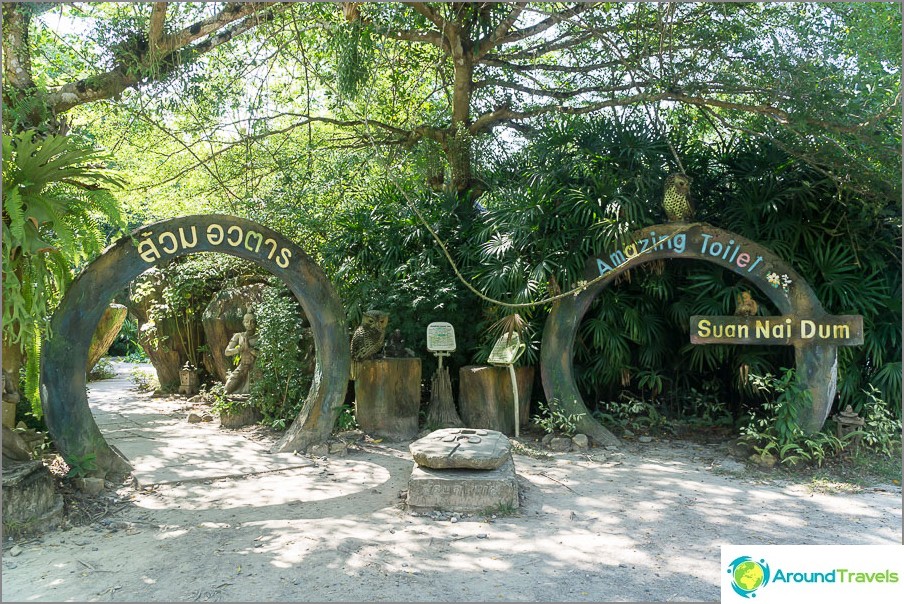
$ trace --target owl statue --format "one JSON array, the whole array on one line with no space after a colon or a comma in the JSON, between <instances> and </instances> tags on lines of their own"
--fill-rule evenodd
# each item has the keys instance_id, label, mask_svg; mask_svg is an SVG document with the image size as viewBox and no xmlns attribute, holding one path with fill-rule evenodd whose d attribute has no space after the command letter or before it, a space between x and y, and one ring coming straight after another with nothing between
<instances>
[{"instance_id":1,"label":"owl statue","mask_svg":"<svg viewBox=\"0 0 904 604\"><path fill-rule=\"evenodd\" d=\"M750 292L746 291L743 291L736 296L736 309L734 314L737 316L753 316L757 314L758 310L758 304L751 296Z\"/></svg>"},{"instance_id":2,"label":"owl statue","mask_svg":"<svg viewBox=\"0 0 904 604\"><path fill-rule=\"evenodd\" d=\"M674 173L668 176L665 182L663 205L669 222L686 222L694 219L694 208L690 198L690 188L691 180L686 174Z\"/></svg>"},{"instance_id":3,"label":"owl statue","mask_svg":"<svg viewBox=\"0 0 904 604\"><path fill-rule=\"evenodd\" d=\"M357 374L357 362L372 358L382 349L389 320L388 313L377 310L369 310L364 313L361 324L354 332L351 339L351 358L352 362L351 379L355 379Z\"/></svg>"}]
</instances>

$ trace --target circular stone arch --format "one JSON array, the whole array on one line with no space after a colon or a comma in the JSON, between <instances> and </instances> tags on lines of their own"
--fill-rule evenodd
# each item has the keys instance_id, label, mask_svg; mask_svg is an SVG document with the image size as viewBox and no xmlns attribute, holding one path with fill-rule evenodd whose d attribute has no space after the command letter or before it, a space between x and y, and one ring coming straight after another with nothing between
<instances>
[{"instance_id":1,"label":"circular stone arch","mask_svg":"<svg viewBox=\"0 0 904 604\"><path fill-rule=\"evenodd\" d=\"M90 411L86 394L86 363L91 338L109 302L115 294L148 269L181 256L203 252L219 252L247 259L280 278L297 298L311 324L315 345L316 362L312 385L298 417L271 451L305 450L309 445L327 440L345 396L350 366L350 356L345 311L333 287L319 266L296 244L273 230L246 219L223 215L196 215L165 220L140 228L117 241L84 269L71 285L51 319L50 337L44 346L41 362L41 397L46 424L55 444L65 458L85 459L93 455L98 475L127 473L131 469L127 461L110 447L102 435Z\"/></svg>"},{"instance_id":2,"label":"circular stone arch","mask_svg":"<svg viewBox=\"0 0 904 604\"><path fill-rule=\"evenodd\" d=\"M671 223L649 227L635 233L631 242L611 254L588 258L584 276L587 281L603 277L575 296L565 298L555 303L546 321L541 344L541 376L546 398L567 414L584 414L577 428L600 444L617 445L619 439L592 418L579 392L574 375L573 360L574 343L580 323L595 298L620 274L639 265L659 259L692 259L712 262L743 277L757 287L777 308L782 315L819 318L826 314L814 292L798 273L769 250L739 235L702 223ZM798 419L804 429L813 433L821 428L830 410L837 386L837 346L824 344L794 344L797 373L812 393L812 404L801 412ZM773 286L766 277L771 273L787 276L792 282L786 289Z\"/></svg>"}]
</instances>

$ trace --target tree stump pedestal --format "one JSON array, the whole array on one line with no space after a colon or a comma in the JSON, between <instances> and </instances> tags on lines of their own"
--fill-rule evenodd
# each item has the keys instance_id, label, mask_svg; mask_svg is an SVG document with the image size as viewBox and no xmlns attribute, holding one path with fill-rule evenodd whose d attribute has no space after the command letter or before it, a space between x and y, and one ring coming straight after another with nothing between
<instances>
[{"instance_id":1,"label":"tree stump pedestal","mask_svg":"<svg viewBox=\"0 0 904 604\"><path fill-rule=\"evenodd\" d=\"M462 420L468 428L475 428L495 430L510 436L514 434L514 405L511 378L507 367L479 366L465 366L460 369L459 400L459 408ZM519 394L519 427L526 427L528 423L534 372L534 367L517 367L515 370Z\"/></svg>"},{"instance_id":2,"label":"tree stump pedestal","mask_svg":"<svg viewBox=\"0 0 904 604\"><path fill-rule=\"evenodd\" d=\"M374 437L392 441L410 440L417 435L421 393L421 360L416 358L386 358L358 362L355 385L356 409L356 419L361 430Z\"/></svg>"}]
</instances>

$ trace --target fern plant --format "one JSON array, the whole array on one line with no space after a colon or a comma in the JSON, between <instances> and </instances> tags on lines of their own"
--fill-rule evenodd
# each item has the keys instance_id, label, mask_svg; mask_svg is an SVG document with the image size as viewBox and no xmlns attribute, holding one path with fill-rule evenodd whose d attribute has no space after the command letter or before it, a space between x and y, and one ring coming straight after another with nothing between
<instances>
[{"instance_id":1,"label":"fern plant","mask_svg":"<svg viewBox=\"0 0 904 604\"><path fill-rule=\"evenodd\" d=\"M71 280L74 270L103 249L105 228L111 225L116 232L125 226L117 200L109 193L108 188L119 187L121 182L112 171L105 167L103 154L70 138L55 135L40 139L32 130L4 137L2 144L3 170L3 223L2 232L3 308L2 312L4 353L19 357L4 364L8 367L20 366L23 356L27 362L26 377L26 394L32 402L32 409L37 418L41 416L38 392L38 373L42 333L46 331L50 313Z\"/></svg>"}]
</instances>

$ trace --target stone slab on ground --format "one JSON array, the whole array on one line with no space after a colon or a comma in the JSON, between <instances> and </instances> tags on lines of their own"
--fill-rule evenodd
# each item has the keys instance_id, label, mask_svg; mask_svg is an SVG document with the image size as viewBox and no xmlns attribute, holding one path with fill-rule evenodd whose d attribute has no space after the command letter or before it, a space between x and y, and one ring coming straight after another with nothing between
<instances>
[{"instance_id":1,"label":"stone slab on ground","mask_svg":"<svg viewBox=\"0 0 904 604\"><path fill-rule=\"evenodd\" d=\"M509 458L501 467L491 470L446 469L440 470L425 468L415 465L408 483L407 505L413 509L426 509L459 512L480 512L484 511L517 508L519 504L518 485L513 461Z\"/></svg>"},{"instance_id":2,"label":"stone slab on ground","mask_svg":"<svg viewBox=\"0 0 904 604\"><path fill-rule=\"evenodd\" d=\"M511 444L508 438L500 432L492 430L481 430L457 428L448 428L435 431L409 445L409 449L418 465L423 467L437 469L470 469L489 470L498 468L511 458Z\"/></svg>"}]
</instances>

